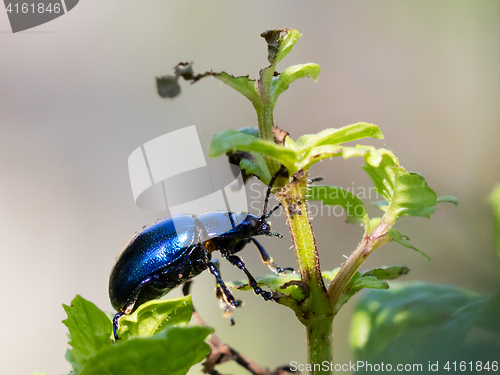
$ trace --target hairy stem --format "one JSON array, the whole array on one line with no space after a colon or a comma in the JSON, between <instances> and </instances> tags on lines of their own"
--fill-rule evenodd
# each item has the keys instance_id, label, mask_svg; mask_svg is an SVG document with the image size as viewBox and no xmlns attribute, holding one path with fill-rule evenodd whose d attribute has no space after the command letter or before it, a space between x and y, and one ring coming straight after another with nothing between
<instances>
[{"instance_id":1,"label":"hairy stem","mask_svg":"<svg viewBox=\"0 0 500 375\"><path fill-rule=\"evenodd\" d=\"M274 136L272 130L274 123L273 113L274 105L271 101L270 92L270 87L274 72L275 65L272 65L260 71L260 78L257 83L259 99L260 100L252 102L257 114L259 131L261 139L268 140L266 141L274 142ZM266 157L266 163L271 174L272 175L278 171L281 166L274 160Z\"/></svg>"},{"instance_id":2,"label":"hairy stem","mask_svg":"<svg viewBox=\"0 0 500 375\"><path fill-rule=\"evenodd\" d=\"M307 189L307 172L299 171L293 177L293 181L285 187L285 193L280 194L279 198L282 204L287 218L287 222L290 230L302 281L307 284L310 293L302 305L302 315L301 322L306 326L308 347L308 359L312 367L311 375L324 374L330 374L332 371L323 371L321 364L325 362L333 363L332 338L333 308L328 299L320 269L318 252L307 208L305 197ZM274 124L273 115L274 105L271 101L270 94L270 87L276 64L272 64L268 68L261 70L258 82L258 93L261 100L252 102L257 113L259 129L261 138L268 141L274 142L274 135L272 131ZM267 159L268 168L272 176L280 167L276 161Z\"/></svg>"},{"instance_id":3,"label":"hairy stem","mask_svg":"<svg viewBox=\"0 0 500 375\"><path fill-rule=\"evenodd\" d=\"M333 309L327 297L326 290L321 274L318 253L304 195L307 188L307 175L303 172L299 172L294 176L294 180L286 188L286 192L279 197L286 215L294 246L302 281L308 285L310 293L302 306L303 316L301 320L306 327L308 339L308 359L313 369L311 374L327 374L331 371L324 371L319 365L325 361L329 363L333 362L332 335Z\"/></svg>"},{"instance_id":4,"label":"hairy stem","mask_svg":"<svg viewBox=\"0 0 500 375\"><path fill-rule=\"evenodd\" d=\"M273 142L274 138L272 131L272 127L274 126L273 114L273 110L270 105L265 105L267 104L260 102L262 103L255 103L254 108L256 109L258 120L258 124L261 138L269 141Z\"/></svg>"},{"instance_id":5,"label":"hairy stem","mask_svg":"<svg viewBox=\"0 0 500 375\"><path fill-rule=\"evenodd\" d=\"M332 328L333 318L326 318L317 321L307 326L307 332L309 352L309 362L312 366L311 374L329 374L333 373L329 364L333 363ZM328 363L327 367L323 366Z\"/></svg>"}]
</instances>

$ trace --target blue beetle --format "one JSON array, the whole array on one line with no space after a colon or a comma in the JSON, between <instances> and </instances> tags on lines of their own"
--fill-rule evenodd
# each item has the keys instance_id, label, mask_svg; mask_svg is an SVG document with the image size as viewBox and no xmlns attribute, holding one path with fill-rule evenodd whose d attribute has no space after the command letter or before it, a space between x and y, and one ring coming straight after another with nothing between
<instances>
[{"instance_id":1,"label":"blue beetle","mask_svg":"<svg viewBox=\"0 0 500 375\"><path fill-rule=\"evenodd\" d=\"M211 253L217 251L233 265L244 271L254 292L269 301L272 294L261 289L254 278L247 269L242 259L235 254L251 241L256 245L263 262L277 273L283 273L286 269L282 269L275 264L262 246L252 237L260 235L282 237L282 235L271 231L270 224L267 220L280 205L279 204L266 214L269 195L277 175L272 178L267 191L263 212L260 217L247 213L239 212L217 211L199 215L180 214L158 221L138 231L123 248L116 260L111 273L109 283L109 295L113 307L118 311L113 320L113 331L115 339L119 339L117 332L120 317L131 313L144 302L162 297L174 288L189 281L207 268L214 275L227 304L237 308L241 302L236 300L224 283L216 265L211 259Z\"/></svg>"}]
</instances>

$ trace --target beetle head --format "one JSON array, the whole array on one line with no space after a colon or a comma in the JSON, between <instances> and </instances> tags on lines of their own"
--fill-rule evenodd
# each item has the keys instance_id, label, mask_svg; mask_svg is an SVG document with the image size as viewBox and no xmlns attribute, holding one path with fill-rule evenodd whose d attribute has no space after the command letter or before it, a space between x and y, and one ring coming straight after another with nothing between
<instances>
[{"instance_id":1,"label":"beetle head","mask_svg":"<svg viewBox=\"0 0 500 375\"><path fill-rule=\"evenodd\" d=\"M266 220L267 216L262 215L258 220L257 226L258 224L257 235L275 236L280 238L284 238L283 237L280 233L274 232L271 231L271 224L270 222Z\"/></svg>"}]
</instances>

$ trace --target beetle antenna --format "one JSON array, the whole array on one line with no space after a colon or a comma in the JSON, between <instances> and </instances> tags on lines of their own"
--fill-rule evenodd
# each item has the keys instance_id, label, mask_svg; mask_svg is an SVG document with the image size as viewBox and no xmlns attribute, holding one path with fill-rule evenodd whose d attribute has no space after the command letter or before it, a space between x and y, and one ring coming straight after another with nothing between
<instances>
[{"instance_id":1,"label":"beetle antenna","mask_svg":"<svg viewBox=\"0 0 500 375\"><path fill-rule=\"evenodd\" d=\"M284 236L279 233L275 232L271 232L272 235L277 237L280 238L284 238L282 237Z\"/></svg>"},{"instance_id":2,"label":"beetle antenna","mask_svg":"<svg viewBox=\"0 0 500 375\"><path fill-rule=\"evenodd\" d=\"M271 210L270 211L270 212L265 215L265 217L266 219L270 217L274 212L282 206L281 202Z\"/></svg>"},{"instance_id":3,"label":"beetle antenna","mask_svg":"<svg viewBox=\"0 0 500 375\"><path fill-rule=\"evenodd\" d=\"M264 203L262 218L266 218L270 216L271 215L266 215L267 208L268 204L268 202L272 188L276 180L279 176L283 175L283 167L277 172L276 172L269 182L267 191ZM274 211L274 207L271 211L272 212Z\"/></svg>"},{"instance_id":4,"label":"beetle antenna","mask_svg":"<svg viewBox=\"0 0 500 375\"><path fill-rule=\"evenodd\" d=\"M272 188L278 176L278 175L279 172L272 177L269 183L265 198L263 210L262 217L266 217L266 213L268 204L268 202Z\"/></svg>"}]
</instances>

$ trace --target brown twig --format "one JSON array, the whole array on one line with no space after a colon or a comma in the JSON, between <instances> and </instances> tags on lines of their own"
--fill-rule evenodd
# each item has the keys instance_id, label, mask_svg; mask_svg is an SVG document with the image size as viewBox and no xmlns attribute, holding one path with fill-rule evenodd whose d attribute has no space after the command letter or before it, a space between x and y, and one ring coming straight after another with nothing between
<instances>
[{"instance_id":1,"label":"brown twig","mask_svg":"<svg viewBox=\"0 0 500 375\"><path fill-rule=\"evenodd\" d=\"M294 372L287 366L283 366L279 367L273 372L263 368L222 341L216 334L212 334L207 343L211 346L211 351L202 364L204 373L212 375L221 375L215 368L216 365L230 361L234 361L244 368L253 375L288 375L290 374L301 375L299 371ZM201 326L208 326L208 325L193 306L193 316ZM188 296L191 282L189 282L183 285L183 294Z\"/></svg>"},{"instance_id":2,"label":"brown twig","mask_svg":"<svg viewBox=\"0 0 500 375\"><path fill-rule=\"evenodd\" d=\"M220 373L215 368L216 365L229 361L234 361L254 375L272 375L267 369L264 369L228 345L222 342L218 336L213 333L208 341L208 343L212 350L203 364L203 372L208 374L215 375ZM206 322L201 317L195 309L192 314L198 322L203 326L207 326Z\"/></svg>"}]
</instances>

